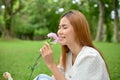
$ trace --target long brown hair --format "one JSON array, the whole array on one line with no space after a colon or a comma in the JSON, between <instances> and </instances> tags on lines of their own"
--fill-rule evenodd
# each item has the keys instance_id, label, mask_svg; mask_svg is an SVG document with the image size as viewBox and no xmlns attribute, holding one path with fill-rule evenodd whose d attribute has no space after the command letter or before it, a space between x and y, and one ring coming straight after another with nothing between
<instances>
[{"instance_id":1,"label":"long brown hair","mask_svg":"<svg viewBox=\"0 0 120 80\"><path fill-rule=\"evenodd\" d=\"M78 44L83 47L84 46L88 46L96 49L93 44L92 41L92 40L89 27L88 23L84 15L80 12L76 10L70 10L70 11L62 15L60 19L64 17L66 17L70 22L73 27L76 37L75 35L76 40L78 40ZM62 46L62 64L64 68L65 70L66 68L66 62L67 54L69 50L67 46L63 45L65 46ZM100 51L97 49L102 57L103 57Z\"/></svg>"}]
</instances>

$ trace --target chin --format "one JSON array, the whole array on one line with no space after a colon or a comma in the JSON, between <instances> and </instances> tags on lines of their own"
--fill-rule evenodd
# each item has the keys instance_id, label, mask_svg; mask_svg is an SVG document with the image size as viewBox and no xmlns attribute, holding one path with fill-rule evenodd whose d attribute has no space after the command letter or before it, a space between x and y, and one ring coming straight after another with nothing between
<instances>
[{"instance_id":1,"label":"chin","mask_svg":"<svg viewBox=\"0 0 120 80\"><path fill-rule=\"evenodd\" d=\"M61 46L62 44L62 46L67 45L63 42L59 42Z\"/></svg>"},{"instance_id":2,"label":"chin","mask_svg":"<svg viewBox=\"0 0 120 80\"><path fill-rule=\"evenodd\" d=\"M60 43L61 46L67 45L64 43Z\"/></svg>"}]
</instances>

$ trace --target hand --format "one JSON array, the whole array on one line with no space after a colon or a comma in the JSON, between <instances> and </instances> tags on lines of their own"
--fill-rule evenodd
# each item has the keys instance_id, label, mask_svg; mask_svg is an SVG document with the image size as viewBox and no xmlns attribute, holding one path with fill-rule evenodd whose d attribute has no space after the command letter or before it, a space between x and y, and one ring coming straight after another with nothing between
<instances>
[{"instance_id":1,"label":"hand","mask_svg":"<svg viewBox=\"0 0 120 80\"><path fill-rule=\"evenodd\" d=\"M52 66L53 63L54 65L53 56L53 52L49 44L47 43L45 43L45 44L40 50L42 57L44 61L48 67Z\"/></svg>"}]
</instances>

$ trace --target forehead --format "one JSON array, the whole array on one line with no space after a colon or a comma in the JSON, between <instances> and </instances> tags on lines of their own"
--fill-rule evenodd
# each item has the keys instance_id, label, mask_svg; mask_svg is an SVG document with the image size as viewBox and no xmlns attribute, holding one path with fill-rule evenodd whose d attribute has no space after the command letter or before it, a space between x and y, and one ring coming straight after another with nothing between
<instances>
[{"instance_id":1,"label":"forehead","mask_svg":"<svg viewBox=\"0 0 120 80\"><path fill-rule=\"evenodd\" d=\"M65 17L61 18L59 25L60 24L70 24L70 21Z\"/></svg>"}]
</instances>

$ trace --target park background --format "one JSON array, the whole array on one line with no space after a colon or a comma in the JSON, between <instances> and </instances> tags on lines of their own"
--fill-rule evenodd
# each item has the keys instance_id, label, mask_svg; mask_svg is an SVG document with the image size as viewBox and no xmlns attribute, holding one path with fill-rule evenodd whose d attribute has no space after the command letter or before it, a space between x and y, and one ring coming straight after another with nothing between
<instances>
[{"instance_id":1,"label":"park background","mask_svg":"<svg viewBox=\"0 0 120 80\"><path fill-rule=\"evenodd\" d=\"M39 54L39 48L43 46L43 45L46 40L46 35L50 32L57 32L59 20L60 16L65 12L69 10L74 9L81 11L86 17L88 21L90 27L91 33L93 40L93 42L98 49L102 52L108 65L108 67L110 74L111 80L120 80L120 0L0 0L0 80L5 80L2 76L3 73L7 71L10 72L14 79L15 80L27 80L30 74L30 68ZM51 75L51 73L47 67L42 60L40 58L39 63L34 72L33 77L34 77L40 73L45 73ZM59 56L61 52L60 50L60 46L61 45L57 44L56 45L52 45L52 48L54 52L54 58L57 65L59 57Z\"/></svg>"}]
</instances>

